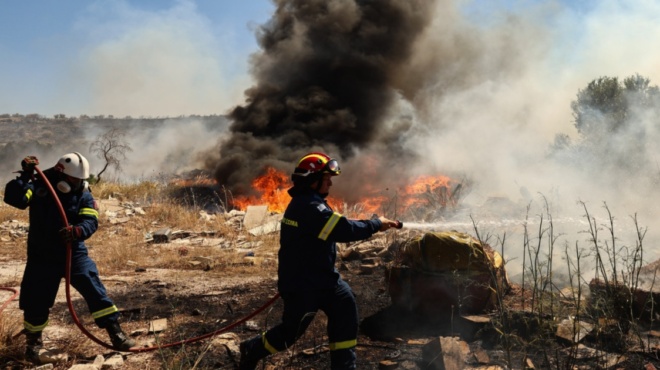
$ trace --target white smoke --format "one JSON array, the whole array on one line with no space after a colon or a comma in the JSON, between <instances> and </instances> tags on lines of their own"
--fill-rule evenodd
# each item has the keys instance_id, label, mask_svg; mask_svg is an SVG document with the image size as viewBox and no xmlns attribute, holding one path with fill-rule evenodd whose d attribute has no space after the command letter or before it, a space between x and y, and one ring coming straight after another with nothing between
<instances>
[{"instance_id":1,"label":"white smoke","mask_svg":"<svg viewBox=\"0 0 660 370\"><path fill-rule=\"evenodd\" d=\"M522 10L513 8L498 10L492 3L486 15L476 9L482 2L443 2L439 5L435 23L418 47L419 51L411 70L423 71L426 87L409 98L419 110L416 123L423 135L410 136L408 147L417 148L422 160L416 171L421 173L435 167L441 172L466 175L474 180L474 189L465 201L480 205L493 197L505 197L516 203L533 202L538 206L531 216L539 215L543 201L550 201L552 216L579 220L585 212L578 202L583 200L602 224L607 215L602 205L607 204L619 225L619 237L635 235L631 217L636 214L642 227L650 226L646 246L653 246L659 240L660 230L652 230L658 218L657 206L658 200L653 183L660 173L657 164L658 152L656 140L660 135L660 129L655 121L642 122L647 131L643 144L653 165L646 170L648 177L620 181L626 174L613 171L597 173L548 156L554 136L563 133L578 141L570 106L579 89L584 89L590 81L605 76L623 78L636 74L649 78L652 86L660 84L660 54L652 48L660 39L660 2L624 3L613 1L601 1L569 6L556 2L537 2ZM560 240L570 244L577 240L586 247L586 235L571 231ZM517 249L521 244L519 226L509 240ZM619 141L623 149L635 135L621 137ZM649 260L658 259L658 253L647 247ZM621 240L621 245L634 246L635 238ZM500 234L507 229L498 229L496 224L494 232ZM521 257L518 250L509 257Z\"/></svg>"}]
</instances>

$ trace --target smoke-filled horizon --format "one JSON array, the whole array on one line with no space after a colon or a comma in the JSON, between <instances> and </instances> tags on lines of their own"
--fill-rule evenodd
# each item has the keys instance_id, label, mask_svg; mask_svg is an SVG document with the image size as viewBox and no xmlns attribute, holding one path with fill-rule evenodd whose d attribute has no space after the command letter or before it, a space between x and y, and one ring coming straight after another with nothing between
<instances>
[{"instance_id":1,"label":"smoke-filled horizon","mask_svg":"<svg viewBox=\"0 0 660 370\"><path fill-rule=\"evenodd\" d=\"M637 73L655 80L656 71L647 68L659 59L652 55L631 60L610 52L614 48L636 50L630 43L613 46L598 39L623 40L621 28L630 29L633 19L660 13L660 6L647 4L647 9L618 9L615 3L600 3L579 19L558 4L536 3L522 12L480 8L479 2L389 0L376 4L368 1L308 1L279 0L273 17L257 34L262 49L251 60L254 85L246 90L246 103L232 109L230 133L219 147L219 157L207 164L214 168L218 182L239 194L250 192L250 182L269 165L290 173L297 159L307 151L322 150L342 161L343 174L334 187L350 200L358 199L365 183L373 189L401 186L414 175L443 174L472 180L476 195L519 198L522 187L532 194L566 192L561 195L567 205L581 199L598 202L627 196L619 191L612 195L606 182L620 187L621 181L612 181L618 174L591 173L582 166L572 166L569 157L560 162L548 156L556 134L566 134L578 139L569 105L590 80L606 75L622 78ZM646 29L648 35L660 34L660 28L649 23L636 22L637 31ZM607 23L622 25L616 32L607 27ZM558 47L559 41L573 44Z\"/></svg>"}]
</instances>

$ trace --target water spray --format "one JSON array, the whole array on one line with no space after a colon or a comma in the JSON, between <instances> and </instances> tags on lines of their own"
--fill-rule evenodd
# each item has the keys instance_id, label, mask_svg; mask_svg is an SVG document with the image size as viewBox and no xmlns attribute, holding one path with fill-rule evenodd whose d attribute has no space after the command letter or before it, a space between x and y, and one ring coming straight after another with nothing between
<instances>
[{"instance_id":1,"label":"water spray","mask_svg":"<svg viewBox=\"0 0 660 370\"><path fill-rule=\"evenodd\" d=\"M407 229L431 230L443 227L446 227L446 223L438 223L440 222L432 223L427 223L405 222ZM402 229L404 225L403 221L399 220L395 220L396 224L394 227L398 229ZM375 219L379 218L378 214L373 214L371 218Z\"/></svg>"},{"instance_id":2,"label":"water spray","mask_svg":"<svg viewBox=\"0 0 660 370\"><path fill-rule=\"evenodd\" d=\"M410 222L406 222L404 226L408 229L428 230L432 230L442 228L447 226L446 223L434 222L436 223L424 223ZM399 229L403 228L404 223L400 220L396 220L397 224L396 228Z\"/></svg>"}]
</instances>

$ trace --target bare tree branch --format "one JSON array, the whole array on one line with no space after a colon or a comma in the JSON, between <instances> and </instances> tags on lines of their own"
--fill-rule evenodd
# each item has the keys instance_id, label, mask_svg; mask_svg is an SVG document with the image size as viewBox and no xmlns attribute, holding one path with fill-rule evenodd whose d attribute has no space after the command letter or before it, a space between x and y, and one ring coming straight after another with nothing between
<instances>
[{"instance_id":1,"label":"bare tree branch","mask_svg":"<svg viewBox=\"0 0 660 370\"><path fill-rule=\"evenodd\" d=\"M96 155L96 157L105 161L103 168L96 176L97 182L101 182L101 176L110 166L114 167L117 172L121 172L121 162L126 159L126 153L132 151L132 149L125 141L126 132L123 130L114 128L97 137L94 142L90 145L90 152Z\"/></svg>"}]
</instances>

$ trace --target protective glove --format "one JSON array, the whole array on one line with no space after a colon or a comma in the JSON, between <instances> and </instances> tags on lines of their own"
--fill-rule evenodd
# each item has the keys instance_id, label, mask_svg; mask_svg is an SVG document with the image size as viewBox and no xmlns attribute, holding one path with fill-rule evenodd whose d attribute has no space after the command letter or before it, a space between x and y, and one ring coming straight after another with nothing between
<instances>
[{"instance_id":1,"label":"protective glove","mask_svg":"<svg viewBox=\"0 0 660 370\"><path fill-rule=\"evenodd\" d=\"M60 229L59 233L64 242L69 243L71 243L80 240L82 236L82 229L80 226L70 225L61 229Z\"/></svg>"},{"instance_id":2,"label":"protective glove","mask_svg":"<svg viewBox=\"0 0 660 370\"><path fill-rule=\"evenodd\" d=\"M39 162L36 156L26 156L21 162L21 167L23 171L29 173L29 174L33 174L34 170L37 165L39 165Z\"/></svg>"}]
</instances>

